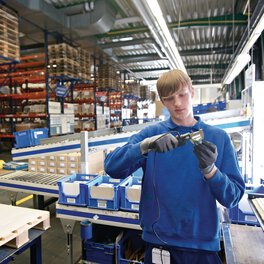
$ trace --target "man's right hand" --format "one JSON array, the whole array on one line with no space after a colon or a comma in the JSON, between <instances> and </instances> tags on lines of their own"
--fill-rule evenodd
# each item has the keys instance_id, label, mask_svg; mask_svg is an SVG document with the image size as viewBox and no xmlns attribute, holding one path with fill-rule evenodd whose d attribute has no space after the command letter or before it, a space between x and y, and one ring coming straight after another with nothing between
<instances>
[{"instance_id":1,"label":"man's right hand","mask_svg":"<svg viewBox=\"0 0 264 264\"><path fill-rule=\"evenodd\" d=\"M143 154L145 154L151 151L162 152L166 152L171 150L175 148L179 145L179 142L176 137L169 133L165 133L163 134L147 138L142 141L140 145L142 155Z\"/></svg>"}]
</instances>

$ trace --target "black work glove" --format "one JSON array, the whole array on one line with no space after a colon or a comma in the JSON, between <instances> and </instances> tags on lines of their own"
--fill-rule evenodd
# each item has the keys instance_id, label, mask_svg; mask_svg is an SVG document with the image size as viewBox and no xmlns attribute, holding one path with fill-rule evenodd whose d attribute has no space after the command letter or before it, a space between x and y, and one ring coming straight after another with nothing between
<instances>
[{"instance_id":1,"label":"black work glove","mask_svg":"<svg viewBox=\"0 0 264 264\"><path fill-rule=\"evenodd\" d=\"M218 154L216 145L213 144L213 143L203 140L202 143L194 145L194 152L196 155L199 161L199 167L201 170L203 174L209 174L212 170L214 167L216 159Z\"/></svg>"},{"instance_id":2,"label":"black work glove","mask_svg":"<svg viewBox=\"0 0 264 264\"><path fill-rule=\"evenodd\" d=\"M166 152L171 150L183 144L183 142L182 141L177 139L176 137L169 133L164 133L166 134L163 134L147 138L142 141L140 145L142 155L143 154L145 154L149 152L150 151L162 152Z\"/></svg>"}]
</instances>

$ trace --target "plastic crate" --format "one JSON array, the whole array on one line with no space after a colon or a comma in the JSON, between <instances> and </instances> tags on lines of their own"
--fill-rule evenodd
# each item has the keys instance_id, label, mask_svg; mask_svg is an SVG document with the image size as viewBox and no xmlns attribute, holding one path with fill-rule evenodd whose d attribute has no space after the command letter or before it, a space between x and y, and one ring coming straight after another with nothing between
<instances>
[{"instance_id":1,"label":"plastic crate","mask_svg":"<svg viewBox=\"0 0 264 264\"><path fill-rule=\"evenodd\" d=\"M228 209L228 212L231 223L238 224L255 225L259 225L259 223L249 204L247 197L247 193L251 192L250 191L246 191L246 192L242 198L238 205L230 209Z\"/></svg>"},{"instance_id":2,"label":"plastic crate","mask_svg":"<svg viewBox=\"0 0 264 264\"><path fill-rule=\"evenodd\" d=\"M98 263L115 263L115 247L116 239L120 234L123 230L120 228L110 226L98 225L93 224L92 227L92 238L84 241L84 257L86 261L88 261Z\"/></svg>"},{"instance_id":3,"label":"plastic crate","mask_svg":"<svg viewBox=\"0 0 264 264\"><path fill-rule=\"evenodd\" d=\"M3 164L3 169L8 170L27 170L28 168L28 162L17 162L11 161Z\"/></svg>"},{"instance_id":4,"label":"plastic crate","mask_svg":"<svg viewBox=\"0 0 264 264\"><path fill-rule=\"evenodd\" d=\"M194 105L193 108L193 113L196 114L200 114L200 106L198 105Z\"/></svg>"},{"instance_id":5,"label":"plastic crate","mask_svg":"<svg viewBox=\"0 0 264 264\"><path fill-rule=\"evenodd\" d=\"M120 205L120 184L125 180L119 179L114 179L108 176L100 176L94 180L90 183L88 184L89 186L88 199L88 207L95 208L113 210L118 210Z\"/></svg>"},{"instance_id":6,"label":"plastic crate","mask_svg":"<svg viewBox=\"0 0 264 264\"><path fill-rule=\"evenodd\" d=\"M226 101L219 101L217 104L217 108L220 112L221 111L226 109Z\"/></svg>"},{"instance_id":7,"label":"plastic crate","mask_svg":"<svg viewBox=\"0 0 264 264\"><path fill-rule=\"evenodd\" d=\"M40 145L40 140L46 138L48 138L48 129L46 128L36 128L38 129L23 130L25 131L14 132L16 143L15 147L17 148L21 148L33 146Z\"/></svg>"},{"instance_id":8,"label":"plastic crate","mask_svg":"<svg viewBox=\"0 0 264 264\"><path fill-rule=\"evenodd\" d=\"M87 206L88 204L88 183L95 179L99 176L98 175L90 174L73 174L73 175L66 177L62 179L57 182L59 189L59 198L58 202L62 204L68 205L83 206Z\"/></svg>"},{"instance_id":9,"label":"plastic crate","mask_svg":"<svg viewBox=\"0 0 264 264\"><path fill-rule=\"evenodd\" d=\"M117 251L117 262L118 264L131 263L143 263L144 259L145 243L141 238L141 232L139 231L127 231L119 241L117 241L116 249ZM133 256L135 257L130 257L128 252L128 247ZM135 256L134 252L138 252L139 253Z\"/></svg>"},{"instance_id":10,"label":"plastic crate","mask_svg":"<svg viewBox=\"0 0 264 264\"><path fill-rule=\"evenodd\" d=\"M121 184L120 183L121 197L120 209L127 211L139 211L139 207L141 192L142 177L132 176L131 176L127 178L128 179Z\"/></svg>"}]
</instances>

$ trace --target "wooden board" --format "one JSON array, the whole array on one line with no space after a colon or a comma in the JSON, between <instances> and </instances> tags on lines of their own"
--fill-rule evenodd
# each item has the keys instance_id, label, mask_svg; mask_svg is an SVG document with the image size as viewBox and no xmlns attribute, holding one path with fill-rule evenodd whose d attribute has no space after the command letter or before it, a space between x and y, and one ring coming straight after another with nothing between
<instances>
[{"instance_id":1,"label":"wooden board","mask_svg":"<svg viewBox=\"0 0 264 264\"><path fill-rule=\"evenodd\" d=\"M29 238L28 233L31 228L46 230L50 227L50 213L47 211L33 209L3 204L0 204L0 210L1 214L0 221L0 246L4 245L12 247L17 248L28 242Z\"/></svg>"},{"instance_id":2,"label":"wooden board","mask_svg":"<svg viewBox=\"0 0 264 264\"><path fill-rule=\"evenodd\" d=\"M231 234L234 253L237 263L238 264L264 264L264 233L260 227L252 226L240 225L230 224L230 230Z\"/></svg>"}]
</instances>

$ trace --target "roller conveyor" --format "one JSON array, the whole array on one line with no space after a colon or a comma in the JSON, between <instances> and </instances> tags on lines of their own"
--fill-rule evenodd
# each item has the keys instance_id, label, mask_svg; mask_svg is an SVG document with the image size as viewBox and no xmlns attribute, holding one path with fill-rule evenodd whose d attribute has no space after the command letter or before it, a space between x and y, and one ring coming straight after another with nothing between
<instances>
[{"instance_id":1,"label":"roller conveyor","mask_svg":"<svg viewBox=\"0 0 264 264\"><path fill-rule=\"evenodd\" d=\"M81 145L80 135L82 133L58 137L41 140L41 145L26 148L16 149L12 149L12 158L14 161L19 160L23 160L34 157L44 155L73 152L80 151ZM103 149L125 145L124 144L128 141L129 137L143 129L144 127L155 124L154 123L147 123L135 125L124 127L121 133L115 133L113 129L106 129L101 131L87 132L88 136L88 140L87 147L90 148ZM250 121L246 118L240 116L236 116L232 117L229 116L226 118L217 119L213 120L206 120L205 122L217 127L221 128L227 131L227 132L240 131L250 127ZM231 111L232 116L238 114ZM222 114L226 111L222 111L221 110Z\"/></svg>"},{"instance_id":2,"label":"roller conveyor","mask_svg":"<svg viewBox=\"0 0 264 264\"><path fill-rule=\"evenodd\" d=\"M61 175L45 173L38 173L23 171L14 171L16 172L4 174L0 176L0 188L11 191L28 193L33 194L41 195L45 195L53 197L59 197L59 192L57 184L57 181L65 177L65 175Z\"/></svg>"},{"instance_id":3,"label":"roller conveyor","mask_svg":"<svg viewBox=\"0 0 264 264\"><path fill-rule=\"evenodd\" d=\"M61 153L78 152L81 148L81 144L80 140L63 140L63 141L44 144L32 147L17 149L12 149L11 154L12 152L12 160L22 160L32 158L37 156L46 155L51 155ZM127 132L118 134L114 134L106 136L101 136L93 138L89 138L88 147L89 149L96 148L97 150L120 146L126 143L129 137L138 131L133 132Z\"/></svg>"}]
</instances>

